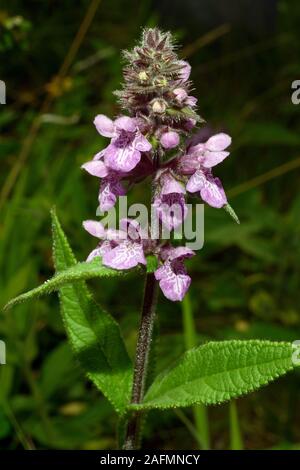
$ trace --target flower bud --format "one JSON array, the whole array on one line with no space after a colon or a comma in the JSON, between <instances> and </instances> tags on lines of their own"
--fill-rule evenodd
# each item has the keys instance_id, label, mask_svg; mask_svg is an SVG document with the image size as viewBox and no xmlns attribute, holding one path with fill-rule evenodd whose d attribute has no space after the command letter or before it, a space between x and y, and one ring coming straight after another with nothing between
<instances>
[{"instance_id":1,"label":"flower bud","mask_svg":"<svg viewBox=\"0 0 300 470\"><path fill-rule=\"evenodd\" d=\"M166 110L166 104L164 100L160 99L155 99L151 102L152 110L153 112L159 114L163 114Z\"/></svg>"},{"instance_id":2,"label":"flower bud","mask_svg":"<svg viewBox=\"0 0 300 470\"><path fill-rule=\"evenodd\" d=\"M186 91L182 88L177 88L173 90L173 94L175 95L176 99L179 103L181 103L186 99L188 95Z\"/></svg>"},{"instance_id":3,"label":"flower bud","mask_svg":"<svg viewBox=\"0 0 300 470\"><path fill-rule=\"evenodd\" d=\"M160 139L161 144L165 149L169 149L174 148L179 144L180 140L179 136L177 133L173 131L170 131L163 134L162 135Z\"/></svg>"},{"instance_id":4,"label":"flower bud","mask_svg":"<svg viewBox=\"0 0 300 470\"><path fill-rule=\"evenodd\" d=\"M144 71L139 72L138 77L141 82L148 80L148 78L149 78L147 73L145 72L147 71L142 70Z\"/></svg>"}]
</instances>

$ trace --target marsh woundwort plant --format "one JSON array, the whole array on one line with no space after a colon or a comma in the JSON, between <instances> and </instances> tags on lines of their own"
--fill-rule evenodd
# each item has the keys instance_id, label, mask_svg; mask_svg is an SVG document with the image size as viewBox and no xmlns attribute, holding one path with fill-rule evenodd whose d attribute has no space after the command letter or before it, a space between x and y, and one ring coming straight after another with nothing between
<instances>
[{"instance_id":1,"label":"marsh woundwort plant","mask_svg":"<svg viewBox=\"0 0 300 470\"><path fill-rule=\"evenodd\" d=\"M89 233L101 241L82 264L77 262L54 211L52 210L53 250L56 273L54 277L39 287L12 300L7 307L38 295L59 290L62 316L75 355L88 376L111 403L120 418L120 442L124 449L137 449L140 444L143 415L149 410L175 408L201 404L218 404L256 389L296 366L292 359L294 351L291 344L255 340L210 342L198 347L190 340L191 348L174 365L163 372L149 385L148 370L158 291L158 287L170 301L182 301L191 283L184 262L195 255L193 250L172 234L186 221L188 210L186 197L189 193L210 206L225 209L238 221L228 202L220 180L213 175L213 168L227 157L231 138L225 133L214 134L204 141L197 138L197 129L202 121L196 110L196 98L191 95L190 64L178 58L171 35L155 28L144 30L139 44L130 51L124 52L124 81L121 89L116 92L122 111L114 120L100 114L93 120L97 131L110 140L109 145L82 166L88 173L100 178L99 209L103 212L111 210L122 196L137 183L142 184L145 191L149 188L152 222L145 226L136 219L126 217L121 219L118 227L110 227L99 221L87 220L82 224ZM114 319L94 301L84 281L94 277L124 277L130 273L145 275L145 285L135 359L133 366L118 326ZM238 421L235 405L231 406L232 423ZM170 232L170 238L162 236L165 228ZM191 324L189 309L185 318Z\"/></svg>"},{"instance_id":2,"label":"marsh woundwort plant","mask_svg":"<svg viewBox=\"0 0 300 470\"><path fill-rule=\"evenodd\" d=\"M201 119L196 111L197 98L191 96L190 65L177 57L171 35L155 29L148 29L143 32L141 43L131 51L123 52L126 63L123 71L124 81L122 89L116 92L122 108L126 114L118 116L114 121L103 115L96 116L94 123L98 132L103 136L111 139L109 145L83 166L86 171L101 179L99 195L100 210L105 211L114 206L119 196L126 194L126 186L139 182L152 180L152 205L157 216L155 225L160 233L164 225L171 231L182 224L187 214L186 192L195 193L204 201L214 207L220 208L227 205L227 199L220 180L212 175L212 168L230 155L225 149L231 144L231 138L226 134L220 133L211 137L205 142L189 145L187 141ZM153 237L153 229L145 233L137 221L123 218L120 222L121 231L105 229L100 221L84 221L84 228L92 235L101 240L96 249L91 252L87 261L100 256L104 265L119 270L126 270L141 264L146 265L146 255L154 255L157 261L157 270L147 275L137 349L131 403L140 404L144 394L157 294L157 280L164 295L172 301L181 301L189 287L191 280L184 266L184 260L195 255L191 249L184 246L174 246L159 237ZM132 448L138 443L140 417L138 411L129 422L125 447Z\"/></svg>"}]
</instances>

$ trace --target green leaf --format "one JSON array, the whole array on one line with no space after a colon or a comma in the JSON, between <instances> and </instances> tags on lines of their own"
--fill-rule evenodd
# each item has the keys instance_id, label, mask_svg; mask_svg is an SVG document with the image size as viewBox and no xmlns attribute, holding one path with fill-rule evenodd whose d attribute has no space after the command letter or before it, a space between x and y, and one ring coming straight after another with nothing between
<instances>
[{"instance_id":1,"label":"green leaf","mask_svg":"<svg viewBox=\"0 0 300 470\"><path fill-rule=\"evenodd\" d=\"M233 341L211 342L186 352L175 365L158 376L146 394L142 405L130 405L130 408L140 409L138 408L148 409L159 408L163 409L188 406L200 403L207 404L218 404L250 392L268 383L278 377L293 369L292 357L293 349L290 343L253 340L245 341L231 340Z\"/></svg>"},{"instance_id":2,"label":"green leaf","mask_svg":"<svg viewBox=\"0 0 300 470\"><path fill-rule=\"evenodd\" d=\"M72 265L68 268L66 264L66 269L59 270L52 278L46 281L41 285L11 300L5 305L4 310L8 309L24 301L29 300L35 297L51 293L51 292L59 290L64 285L77 281L86 280L97 277L121 277L125 275L124 271L120 271L108 268L102 265L101 259L97 257L90 262L83 262Z\"/></svg>"},{"instance_id":3,"label":"green leaf","mask_svg":"<svg viewBox=\"0 0 300 470\"><path fill-rule=\"evenodd\" d=\"M117 323L113 318L96 304L83 281L65 285L61 284L59 289L62 315L65 327L74 353L88 376L112 404L119 414L123 413L129 401L132 381L132 366ZM56 270L61 270L73 265L76 261L62 228L54 211L52 211L53 250Z\"/></svg>"}]
</instances>

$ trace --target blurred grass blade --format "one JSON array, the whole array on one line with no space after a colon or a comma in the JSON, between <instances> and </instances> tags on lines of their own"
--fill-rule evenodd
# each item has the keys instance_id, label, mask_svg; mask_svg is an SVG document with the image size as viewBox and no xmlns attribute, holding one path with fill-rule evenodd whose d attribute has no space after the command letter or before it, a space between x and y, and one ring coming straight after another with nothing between
<instances>
[{"instance_id":1,"label":"blurred grass blade","mask_svg":"<svg viewBox=\"0 0 300 470\"><path fill-rule=\"evenodd\" d=\"M208 416L207 410L205 405L200 404L193 407L193 411L196 431L197 438L200 448L205 449L210 449L210 436ZM183 324L185 344L187 350L191 349L197 346L196 331L191 302L189 293L187 293L182 303L183 320Z\"/></svg>"},{"instance_id":2,"label":"blurred grass blade","mask_svg":"<svg viewBox=\"0 0 300 470\"><path fill-rule=\"evenodd\" d=\"M231 400L229 404L229 410L230 432L230 449L233 450L243 450L244 446L243 445L243 440L240 428L236 402L235 400Z\"/></svg>"}]
</instances>

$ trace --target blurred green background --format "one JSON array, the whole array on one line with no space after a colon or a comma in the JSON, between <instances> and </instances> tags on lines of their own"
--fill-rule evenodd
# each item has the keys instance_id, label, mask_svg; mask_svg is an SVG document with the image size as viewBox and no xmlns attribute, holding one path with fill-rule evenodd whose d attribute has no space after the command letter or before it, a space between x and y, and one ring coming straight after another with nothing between
<instances>
[{"instance_id":1,"label":"blurred green background","mask_svg":"<svg viewBox=\"0 0 300 470\"><path fill-rule=\"evenodd\" d=\"M116 115L118 110L112 91L118 87L121 79L120 49L134 46L143 26L158 26L172 31L182 46L179 53L193 65L192 77L199 102L199 111L213 131L224 130L234 137L230 159L214 171L222 179L231 203L242 221L238 227L224 211L205 208L205 246L189 264L193 279L189 297L196 324L198 343L207 339L258 338L287 341L300 339L299 282L300 247L299 242L300 218L299 170L300 166L300 107L291 103L291 82L300 78L300 3L295 0L210 1L206 0L89 0L2 1L0 8L0 79L6 81L7 105L0 105L0 148L1 170L0 206L0 305L20 293L41 283L53 274L49 210L54 204L78 259L83 261L95 243L81 228L81 221L96 215L98 180L80 171L80 166L106 144L96 132L91 121L97 113ZM18 307L0 316L0 338L7 343L7 365L0 365L0 445L2 449L110 449L116 447L115 431L116 419L110 406L91 384L87 382L72 356L60 317L57 297L53 295ZM245 449L300 448L300 374L294 373L236 402ZM91 282L96 298L119 320L130 354L134 353L143 280L132 278L125 281ZM146 448L191 449L198 445L191 428L193 411L185 408L183 414L151 412L145 430ZM168 301L160 296L158 309L160 333L156 365L157 372L174 360L185 348L182 306ZM229 449L229 405L208 408L213 449ZM144 194L144 187L136 187L130 198L136 202Z\"/></svg>"}]
</instances>

